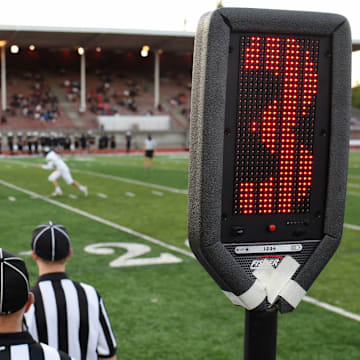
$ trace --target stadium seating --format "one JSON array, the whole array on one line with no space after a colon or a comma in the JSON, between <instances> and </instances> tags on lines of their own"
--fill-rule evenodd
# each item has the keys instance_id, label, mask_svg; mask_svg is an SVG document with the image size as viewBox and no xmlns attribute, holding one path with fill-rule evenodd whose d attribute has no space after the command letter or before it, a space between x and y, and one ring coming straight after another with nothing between
<instances>
[{"instance_id":1,"label":"stadium seating","mask_svg":"<svg viewBox=\"0 0 360 360\"><path fill-rule=\"evenodd\" d=\"M48 82L43 80L40 76L37 78L22 76L10 75L7 85L7 112L2 116L6 117L0 125L0 130L53 129L74 128L73 123L58 101Z\"/></svg>"},{"instance_id":2,"label":"stadium seating","mask_svg":"<svg viewBox=\"0 0 360 360\"><path fill-rule=\"evenodd\" d=\"M134 56L131 61L127 58L120 64L110 60L110 65L99 65L89 56L87 61L86 86L86 111L80 113L80 77L79 68L76 64L76 59L66 65L66 54L59 53L58 56L49 52L45 57L51 56L52 61L44 62L50 65L45 69L32 65L33 72L28 71L27 67L21 65L20 61L12 64L13 58L9 64L7 83L7 100L8 110L3 117L6 122L0 122L0 131L48 129L98 129L97 116L118 114L129 115L169 115L172 120L171 128L188 130L189 125L190 103L190 88L191 78L182 70L170 72L162 69L160 84L160 106L154 110L154 88L153 67L140 62ZM57 100L55 107L57 108L56 115L46 113L44 103L39 113L35 115L36 103L28 107L23 106L22 99L26 97L28 103L32 102L35 84L40 84L41 88L46 87ZM175 65L172 59L169 63L171 68ZM14 102L15 97L18 101L20 96L19 104ZM132 68L128 69L130 62Z\"/></svg>"}]
</instances>

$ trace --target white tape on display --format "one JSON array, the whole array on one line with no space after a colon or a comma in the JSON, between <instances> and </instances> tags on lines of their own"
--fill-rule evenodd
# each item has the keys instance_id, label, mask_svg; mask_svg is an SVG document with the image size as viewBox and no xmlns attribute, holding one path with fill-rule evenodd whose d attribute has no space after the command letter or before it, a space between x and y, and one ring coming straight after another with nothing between
<instances>
[{"instance_id":1,"label":"white tape on display","mask_svg":"<svg viewBox=\"0 0 360 360\"><path fill-rule=\"evenodd\" d=\"M241 306L249 310L254 309L261 304L266 297L265 287L257 279L252 286L248 290L242 294L238 296L231 292L223 291L224 293L230 300L233 304Z\"/></svg>"},{"instance_id":2,"label":"white tape on display","mask_svg":"<svg viewBox=\"0 0 360 360\"><path fill-rule=\"evenodd\" d=\"M301 301L305 296L306 295L306 291L296 282L294 280L290 280L282 290L280 291L279 296L280 296L284 299L294 308L296 308Z\"/></svg>"},{"instance_id":3,"label":"white tape on display","mask_svg":"<svg viewBox=\"0 0 360 360\"><path fill-rule=\"evenodd\" d=\"M267 299L271 306L274 305L280 296L290 304L295 309L307 292L297 283L291 278L296 272L300 265L297 261L290 256L286 256L277 268L274 268L269 261L265 259L263 263L252 273L257 279L251 287L244 293L238 296L230 292L224 291L224 294L236 305L242 306L248 310L253 310L263 302L267 297Z\"/></svg>"}]
</instances>

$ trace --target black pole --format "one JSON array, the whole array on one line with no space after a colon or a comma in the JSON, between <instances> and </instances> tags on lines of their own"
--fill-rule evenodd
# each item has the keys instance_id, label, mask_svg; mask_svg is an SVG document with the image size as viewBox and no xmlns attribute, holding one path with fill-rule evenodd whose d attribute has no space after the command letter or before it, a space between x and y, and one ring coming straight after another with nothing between
<instances>
[{"instance_id":1,"label":"black pole","mask_svg":"<svg viewBox=\"0 0 360 360\"><path fill-rule=\"evenodd\" d=\"M275 360L276 358L277 325L277 309L272 308L267 311L250 311L246 310L245 319L244 355L244 360Z\"/></svg>"}]
</instances>

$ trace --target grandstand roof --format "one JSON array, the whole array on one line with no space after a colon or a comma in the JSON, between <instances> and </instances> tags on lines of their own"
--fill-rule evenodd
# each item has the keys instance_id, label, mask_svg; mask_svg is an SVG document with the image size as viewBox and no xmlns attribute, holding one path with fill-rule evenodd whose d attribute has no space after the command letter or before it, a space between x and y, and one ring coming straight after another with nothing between
<instances>
[{"instance_id":1,"label":"grandstand roof","mask_svg":"<svg viewBox=\"0 0 360 360\"><path fill-rule=\"evenodd\" d=\"M355 51L356 51L360 50L360 38L359 40L353 39L352 42L352 50Z\"/></svg>"},{"instance_id":2,"label":"grandstand roof","mask_svg":"<svg viewBox=\"0 0 360 360\"><path fill-rule=\"evenodd\" d=\"M104 49L118 49L128 51L138 49L144 44L148 45L153 49L161 49L167 52L178 53L185 53L193 51L195 33L191 32L162 31L146 30L110 29L80 28L45 27L23 26L0 26L0 40L6 40L8 45L15 44L26 47L33 44L39 48L68 48L81 46L87 48L93 48L100 46Z\"/></svg>"},{"instance_id":3,"label":"grandstand roof","mask_svg":"<svg viewBox=\"0 0 360 360\"><path fill-rule=\"evenodd\" d=\"M179 31L133 30L129 29L95 28L45 27L27 26L18 26L2 25L0 28L0 40L5 40L10 44L16 44L20 46L26 46L33 44L40 48L68 48L81 46L87 48L93 48L100 46L104 49L118 49L126 51L136 50L145 44L154 49L161 49L168 52L177 53L187 53L193 51L195 32ZM360 50L360 40L353 39L352 44L352 51Z\"/></svg>"}]
</instances>

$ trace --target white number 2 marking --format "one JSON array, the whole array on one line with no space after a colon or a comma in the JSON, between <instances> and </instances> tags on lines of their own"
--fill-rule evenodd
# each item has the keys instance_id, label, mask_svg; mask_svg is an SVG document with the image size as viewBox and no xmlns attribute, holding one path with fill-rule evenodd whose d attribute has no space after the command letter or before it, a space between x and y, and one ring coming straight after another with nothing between
<instances>
[{"instance_id":1,"label":"white number 2 marking","mask_svg":"<svg viewBox=\"0 0 360 360\"><path fill-rule=\"evenodd\" d=\"M135 258L148 253L151 251L151 247L143 244L133 243L111 242L109 243L99 243L86 246L84 249L86 252L99 255L110 255L115 253L115 250L112 248L121 248L127 250L127 252L109 263L109 267L118 267L139 266L159 264L179 263L183 260L169 253L161 253L159 257L145 258Z\"/></svg>"}]
</instances>

